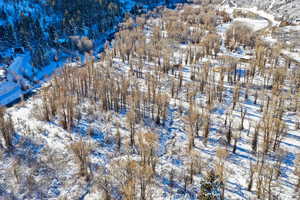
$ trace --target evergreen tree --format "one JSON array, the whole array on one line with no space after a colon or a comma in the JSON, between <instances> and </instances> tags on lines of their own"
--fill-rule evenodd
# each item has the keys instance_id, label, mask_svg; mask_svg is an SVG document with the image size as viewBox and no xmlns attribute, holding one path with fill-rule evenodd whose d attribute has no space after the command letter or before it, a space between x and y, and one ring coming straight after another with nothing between
<instances>
[{"instance_id":1,"label":"evergreen tree","mask_svg":"<svg viewBox=\"0 0 300 200\"><path fill-rule=\"evenodd\" d=\"M215 174L214 170L210 170L204 179L201 183L200 191L198 196L198 200L220 200L221 188L221 183L218 178L219 177Z\"/></svg>"}]
</instances>

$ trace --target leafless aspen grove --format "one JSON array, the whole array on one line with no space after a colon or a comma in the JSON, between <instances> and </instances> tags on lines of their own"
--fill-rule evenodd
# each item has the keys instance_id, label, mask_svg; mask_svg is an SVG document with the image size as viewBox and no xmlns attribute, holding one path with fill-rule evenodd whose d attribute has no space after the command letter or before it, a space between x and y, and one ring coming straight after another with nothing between
<instances>
[{"instance_id":1,"label":"leafless aspen grove","mask_svg":"<svg viewBox=\"0 0 300 200\"><path fill-rule=\"evenodd\" d=\"M231 13L208 2L179 5L174 10L160 7L140 16L127 18L111 43L107 43L98 61L87 53L84 65L68 64L59 71L34 97L11 108L0 110L0 200L3 193L4 199L95 199L105 200L122 199L126 200L189 199L207 200L240 199L284 200L300 199L300 64L292 58L281 53L285 46L281 41L271 44L263 37L279 35L278 30L270 25L265 28L256 30L244 23L233 20L238 17L261 19L253 13L235 10ZM243 51L244 56L237 56L237 51Z\"/></svg>"}]
</instances>

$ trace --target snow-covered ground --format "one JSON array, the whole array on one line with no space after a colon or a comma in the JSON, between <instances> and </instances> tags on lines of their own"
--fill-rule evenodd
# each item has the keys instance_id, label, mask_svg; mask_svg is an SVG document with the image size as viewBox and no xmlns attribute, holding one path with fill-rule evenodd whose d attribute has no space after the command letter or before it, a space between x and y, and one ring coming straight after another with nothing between
<instances>
[{"instance_id":1,"label":"snow-covered ground","mask_svg":"<svg viewBox=\"0 0 300 200\"><path fill-rule=\"evenodd\" d=\"M239 21L245 23L255 31L261 30L269 26L271 26L268 28L276 27L278 28L281 22L275 19L275 16L271 13L265 10L258 9L257 7L231 7L227 5L221 6L221 8L232 14L235 9L249 12L254 13L258 16L264 19L239 18L234 19L234 21ZM282 50L283 54L293 59L294 60L299 62L300 58L300 50L296 49L297 52L292 52L287 48L286 48ZM300 26L287 26L279 28L288 33L291 32L296 32L300 35ZM270 44L275 44L279 41L276 39L269 34L262 37L263 40L270 42ZM229 26L230 25L226 25L223 27L228 28ZM268 22L272 22L269 25Z\"/></svg>"},{"instance_id":2,"label":"snow-covered ground","mask_svg":"<svg viewBox=\"0 0 300 200\"><path fill-rule=\"evenodd\" d=\"M254 30L255 31L257 31L267 27L268 26L268 22L267 20L263 20L246 18L236 18L235 17L234 22L240 22L248 26Z\"/></svg>"},{"instance_id":3,"label":"snow-covered ground","mask_svg":"<svg viewBox=\"0 0 300 200\"><path fill-rule=\"evenodd\" d=\"M19 85L13 82L7 82L0 83L0 106L6 105L14 101L18 98L19 98L22 93L21 89Z\"/></svg>"},{"instance_id":4,"label":"snow-covered ground","mask_svg":"<svg viewBox=\"0 0 300 200\"><path fill-rule=\"evenodd\" d=\"M296 52L292 52L287 50L283 50L282 52L283 54L288 56L288 57L292 58L298 62L300 63L300 51Z\"/></svg>"},{"instance_id":5,"label":"snow-covered ground","mask_svg":"<svg viewBox=\"0 0 300 200\"><path fill-rule=\"evenodd\" d=\"M295 31L300 32L300 25L296 26L286 26L282 28L287 32L291 31Z\"/></svg>"},{"instance_id":6,"label":"snow-covered ground","mask_svg":"<svg viewBox=\"0 0 300 200\"><path fill-rule=\"evenodd\" d=\"M42 83L48 80L54 72L57 69L63 65L63 61L53 62L39 70L35 68L30 64L31 58L30 54L28 53L18 55L14 60L14 62L8 67L5 79L4 81L0 82L0 106L4 106L9 104L13 102L22 97L22 95L26 94L34 89L39 87ZM28 77L34 77L35 83L28 79Z\"/></svg>"},{"instance_id":7,"label":"snow-covered ground","mask_svg":"<svg viewBox=\"0 0 300 200\"><path fill-rule=\"evenodd\" d=\"M20 89L25 85L29 87L29 89L18 90L18 92L9 91L9 88L4 90L8 93L14 93L14 95L7 99L4 98L8 96L4 94L0 94L0 106L4 106L13 102L21 97L22 95L27 93L40 86L42 82L47 81L52 74L58 69L65 65L66 63L70 62L68 57L72 57L76 56L81 58L81 62L84 63L84 59L85 55L77 52L67 52L51 49L53 55L55 55L59 52L63 58L56 62L50 59L50 64L46 66L41 66L41 68L37 68L32 66L32 60L29 51L25 51L24 54L19 54L15 56L13 62L8 67L6 81L0 83L0 87L5 87L12 84L18 84ZM15 2L8 3L2 0L0 0L0 7L5 8L6 11L10 13L9 18L2 23L11 23L15 20L14 17L19 17L23 10L27 15L28 13L36 17L42 12L41 6L47 6L47 1L41 1L40 4L33 4L30 0L26 0ZM108 41L112 39L112 35L117 31L117 25L114 28L104 33L98 38L94 42L96 48L94 49L96 54L100 53L103 49L104 44ZM142 5L146 9L148 9L148 4L140 3L139 1L131 0L121 0L120 2L124 5L123 10L124 13L131 11L135 5ZM43 21L42 28L46 27L49 23L53 23L57 20L60 20L59 16L52 16L42 15L39 21ZM151 4L151 8L154 7L164 5L164 2L159 2ZM8 53L7 57L13 55L12 49L9 49L5 52L0 53ZM173 0L169 1L170 5L175 4L175 2L181 2L181 0ZM27 80L29 77L31 81L35 81L38 83L33 83ZM63 41L66 39L59 39Z\"/></svg>"},{"instance_id":8,"label":"snow-covered ground","mask_svg":"<svg viewBox=\"0 0 300 200\"><path fill-rule=\"evenodd\" d=\"M46 194L48 198L56 199L60 197L70 199L80 199L91 200L104 198L100 189L103 178L106 174L112 174L112 182L123 178L114 173L113 169L117 168L118 160L139 160L140 156L135 153L126 152L126 143L121 149L121 153L116 153L116 134L118 121L123 140L127 141L129 137L129 131L126 118L126 111L116 112L104 112L99 105L92 107L92 100L84 100L77 106L82 116L81 119L72 131L65 131L55 118L50 122L41 121L38 117L43 100L42 95L38 95L25 102L17 105L7 111L14 121L16 132L13 141L15 148L14 154L3 154L3 160L0 164L0 174L4 177L0 181L0 196L6 199L13 197L24 199L40 199ZM193 151L198 157L204 170L215 165L217 152L220 148L224 148L225 133L227 128L224 124L225 118L231 119L234 136L239 137L236 153L232 153L232 145L227 146L228 156L225 162L226 200L257 200L256 193L247 191L250 165L257 163L257 157L253 154L251 145L254 131L256 125L264 122L264 113L261 109L264 102L264 96L272 95L272 90L264 90L265 94L260 94L258 103L254 103L256 89L250 89L249 98L244 101L245 88L241 89L241 97L236 109L231 111L235 86L225 81L224 86L224 102L215 104L211 112L211 125L208 143L204 145L202 133L195 138L195 146ZM195 199L203 176L197 174L194 178L195 184L188 187L187 191L183 191L183 174L189 164L191 155L186 153L189 140L186 118L190 110L190 105L188 101L189 92L180 90L177 98L171 98L168 102L166 123L159 126L147 118L136 127L140 135L144 132L151 131L159 138L157 144L157 153L159 161L157 165L157 175L153 184L152 199L158 200L173 199ZM281 148L283 155L280 178L272 183L272 191L275 199L290 200L298 200L299 196L295 191L297 179L294 173L296 157L300 152L300 130L295 128L296 122L300 120L299 112L285 111L282 119L286 126L286 135L281 143ZM77 166L74 158L69 148L70 144L81 139L91 145L90 167L93 171L94 181L88 184L77 176ZM128 80L132 88L139 87L143 90L147 90L147 79L143 77L137 78L131 72L132 63L123 62L119 55L112 58L112 67L106 69L101 62L95 64L95 70L99 70L100 74L112 71L116 77L121 76ZM0 87L0 103L10 99L4 96L13 96L20 93L20 86L13 82L13 72L31 74L31 70L21 71L20 65L28 65L26 60L30 56L25 54L18 57L11 66L11 78ZM170 82L178 79L177 75L169 73L163 76L156 69L156 62L145 62L142 74L160 75L160 91L169 92L171 87ZM268 26L267 20L239 18L228 24L222 24L217 27L218 34L224 39L225 33L229 26L236 21L240 21L252 27L255 32ZM184 64L180 71L183 77L183 86L196 83L191 78L192 69L194 64ZM223 43L220 54L237 58L253 58L246 54L246 50L241 47L235 52L228 51ZM186 56L186 50L190 47L186 44L181 44L172 49L173 60L180 60ZM209 60L210 68L221 65L219 60L211 57L201 59L196 65L200 70ZM199 92L195 97L199 112L203 112L208 97ZM210 69L207 80L216 88L221 77ZM246 74L248 65L244 63L240 63L237 70L238 78L243 80ZM266 158L267 167L271 167L276 160L278 155L274 153ZM238 130L241 122L240 109L247 110L243 130ZM252 82L260 87L264 82L263 78L258 72ZM150 26L145 28L148 43L153 33ZM256 12L271 21L275 19L268 14ZM147 23L158 24L160 19L150 19ZM44 73L52 72L56 65L51 65ZM169 173L174 172L174 183L171 183ZM262 145L263 135L259 135L259 145ZM88 134L89 128L93 128L93 134ZM109 185L114 189L116 185ZM291 53L283 50L285 54ZM295 52L292 57L297 57ZM284 63L280 58L279 63ZM279 22L273 22L275 26Z\"/></svg>"},{"instance_id":9,"label":"snow-covered ground","mask_svg":"<svg viewBox=\"0 0 300 200\"><path fill-rule=\"evenodd\" d=\"M300 3L298 0L288 0L290 1L283 0L262 0L264 1L258 0L227 0L227 4L231 5L232 7L236 7L251 8L251 9L255 8L266 11L271 14L275 16L292 22L297 23L297 18L299 21L300 13L300 9L299 11Z\"/></svg>"}]
</instances>

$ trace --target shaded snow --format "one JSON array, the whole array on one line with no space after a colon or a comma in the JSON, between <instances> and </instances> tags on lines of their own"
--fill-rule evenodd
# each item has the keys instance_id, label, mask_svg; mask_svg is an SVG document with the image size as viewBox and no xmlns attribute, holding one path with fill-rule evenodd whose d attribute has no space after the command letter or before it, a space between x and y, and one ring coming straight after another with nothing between
<instances>
[{"instance_id":1,"label":"shaded snow","mask_svg":"<svg viewBox=\"0 0 300 200\"><path fill-rule=\"evenodd\" d=\"M4 83L0 83L0 106L3 106L12 102L19 98L22 93L21 89L20 89L19 85L13 82L2 82Z\"/></svg>"}]
</instances>

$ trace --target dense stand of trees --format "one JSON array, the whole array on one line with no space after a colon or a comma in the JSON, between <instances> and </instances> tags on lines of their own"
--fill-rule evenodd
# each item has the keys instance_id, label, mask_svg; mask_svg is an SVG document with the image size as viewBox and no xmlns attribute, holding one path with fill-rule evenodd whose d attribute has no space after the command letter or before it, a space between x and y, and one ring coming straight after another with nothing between
<instances>
[{"instance_id":1,"label":"dense stand of trees","mask_svg":"<svg viewBox=\"0 0 300 200\"><path fill-rule=\"evenodd\" d=\"M127 161L127 174L122 185L123 196L127 199L133 199L135 195L140 195L141 199L146 199L147 188L153 181L157 159L154 146L143 142L144 139L153 145L158 143L155 134L140 133L138 126L144 119L149 118L159 126L164 126L171 98L188 104L189 109L181 114L185 122L185 130L188 137L187 152L194 152L196 146L195 141L197 137L201 136L206 146L211 135L210 128L214 122L213 109L220 103L224 103L226 85L232 87L232 95L231 104L224 120L224 137L226 141L225 149L218 150L215 168L207 174L207 182L202 183L198 199L215 199L209 191L214 187L220 192L220 198L224 198L224 193L226 186L226 178L231 175L226 172L226 157L229 151L236 154L241 138L241 132L246 130L245 119L247 115L247 108L242 103L246 101L252 99L254 103L260 105L262 117L260 121L250 125L247 130L253 154L256 158L256 163L250 162L248 191L255 190L258 198L273 198L273 188L281 173L281 166L284 153L280 146L287 132L287 127L283 119L285 110L292 108L294 112L299 112L299 105L295 99L299 92L299 77L291 76L287 79L289 74L299 71L299 67L290 70L289 60L285 60L285 65L278 65L278 46L271 49L261 42L251 30L240 24L233 24L226 33L225 44L229 50L234 50L239 44L256 51L256 55L248 64L245 75L238 73L242 62L237 59L226 56L219 56L221 44L221 37L217 34L215 29L218 24L230 21L229 16L225 12L216 11L210 7L196 8L185 6L180 15L170 10L157 12L162 16L158 24L144 18L130 19L122 25L122 30L116 36L114 48L106 48L99 63L95 63L92 59L86 63L85 68L77 69L66 67L61 71L62 75L52 80L52 86L43 93L43 104L40 111L43 119L50 121L57 120L66 130L72 130L81 119L79 105L87 99L93 106L94 112L103 111L126 112L126 120L129 133L128 151L134 152L137 148L142 162ZM184 180L184 185L193 184L193 178L197 173L204 174L194 153L189 153L191 157ZM215 68L208 62L201 63L201 59L206 57L216 59L225 66ZM190 74L189 81L183 78L183 66L189 66ZM119 59L128 66L128 71L115 63L115 59ZM120 132L116 135L119 148L124 145ZM145 26L152 30L151 36L147 39L144 34ZM276 154L275 163L270 163L265 161L267 157ZM200 93L205 97L205 101L200 103L197 97ZM188 44L186 49L177 48L180 43ZM282 90L285 83L290 85L288 91ZM238 120L231 113L236 111L240 116ZM174 172L170 171L170 179L174 180ZM264 80L258 85L257 76ZM214 178L218 180L218 184L214 186ZM179 57L174 57L175 52L179 53ZM137 182L140 188L139 193L137 187ZM140 170L147 173L140 174ZM290 95L287 99L286 92ZM138 26L132 26L138 22Z\"/></svg>"},{"instance_id":2,"label":"dense stand of trees","mask_svg":"<svg viewBox=\"0 0 300 200\"><path fill-rule=\"evenodd\" d=\"M113 47L106 46L99 62L95 62L92 56L87 55L85 66L81 68L75 68L67 65L53 79L50 86L43 89L40 95L42 101L35 111L35 116L41 120L55 123L71 133L84 120L97 121L97 113L107 116L106 123L111 120L110 113L124 114L125 121L123 125L115 122L116 132L112 134L116 149L116 155L125 156L121 159L114 159L99 177L93 173L89 157L93 147L82 141L72 143L69 147L78 165L79 174L85 181L99 185L98 189L102 191L106 199L113 199L112 195L118 195L127 200L139 199L143 200L151 199L152 188L159 187L159 178L168 176L168 187L171 191L179 184L185 193L189 195L191 190L197 191L198 200L217 199L224 199L228 180L231 175L227 165L229 156L239 153L241 142L246 143L251 148L249 163L249 177L246 187L248 191L255 192L258 199L275 199L281 183L282 165L286 153L282 147L282 143L290 127L284 118L287 111L299 114L300 68L289 60L280 56L279 46L269 47L249 29L240 24L233 24L226 33L224 47L231 52L241 45L254 52L252 58L246 61L221 54L222 38L218 33L216 27L220 24L231 21L230 17L225 11L218 11L211 6L194 7L186 5L181 8L181 12L161 8L140 17L128 20L121 25L121 30L116 35ZM160 130L170 126L175 119L183 122L183 130L187 140L180 142L181 153L175 151L176 140L169 139L173 145L161 144ZM216 133L221 135L213 162L207 162L199 149L208 147ZM162 166L162 156L167 153L185 158L180 170ZM259 108L260 120L250 122L247 102ZM13 132L13 127L2 133L7 148L12 146L10 136ZM220 117L216 113L220 105L225 105L224 114ZM9 118L4 118L0 113L0 124L11 124ZM297 162L294 173L299 179L299 163ZM91 126L87 131L87 135L92 137L94 132ZM175 115L170 117L171 108L175 108ZM299 122L295 123L295 129L299 131ZM167 150L161 154L162 145ZM217 61L218 66L207 60ZM62 6L53 1L53 6Z\"/></svg>"},{"instance_id":3,"label":"dense stand of trees","mask_svg":"<svg viewBox=\"0 0 300 200\"><path fill-rule=\"evenodd\" d=\"M28 12L25 7L23 11L18 4L25 3L20 1L15 1L16 7L13 13L5 6L0 8L0 19L6 22L0 25L0 38L1 46L5 46L9 48L14 47L23 47L30 50L33 58L32 61L33 65L38 68L43 67L48 64L53 59L55 55L48 56L51 48L55 47L58 51L61 45L65 48L71 48L76 47L80 50L83 50L79 47L72 44L71 40L68 40L71 35L82 35L88 37L92 40L99 36L103 33L113 28L120 20L122 13L122 8L118 0L109 1L105 0L73 1L60 1L51 0L46 1L46 5L32 1L36 8L37 12L31 12L28 8ZM67 42L62 43L57 41L62 38L66 39Z\"/></svg>"},{"instance_id":4,"label":"dense stand of trees","mask_svg":"<svg viewBox=\"0 0 300 200\"><path fill-rule=\"evenodd\" d=\"M59 50L62 45L63 48L74 49L76 46L79 50L83 50L76 45L73 45L71 40L68 40L70 36L77 35L88 37L89 39L93 40L100 37L105 32L114 28L123 16L124 14L124 5L117 0L88 0L84 1L78 0L74 1L62 0L48 0L43 3L38 3L33 0L25 0L21 1L10 1L10 3L16 7L13 13L8 7L4 6L0 8L0 19L6 22L0 25L0 40L1 46L12 47L24 47L29 49L32 53L33 60L32 60L34 67L42 67L48 64L51 59L42 53L40 54L41 51L47 52L53 47ZM152 0L143 1L139 0L141 6L145 5L152 7L160 3L160 1ZM23 2L25 6L26 1L35 5L35 11L33 12L26 8L20 9ZM58 42L59 39L63 39L67 42ZM137 7L133 11L137 11L141 8ZM172 2L166 1L167 5ZM185 1L183 0L178 0L177 2Z\"/></svg>"}]
</instances>

